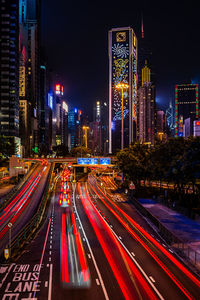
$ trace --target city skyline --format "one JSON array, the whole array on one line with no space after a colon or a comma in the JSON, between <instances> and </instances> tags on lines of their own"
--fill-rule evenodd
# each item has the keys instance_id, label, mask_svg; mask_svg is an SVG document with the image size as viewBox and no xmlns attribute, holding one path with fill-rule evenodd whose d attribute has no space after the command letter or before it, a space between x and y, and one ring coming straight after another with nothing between
<instances>
[{"instance_id":1,"label":"city skyline","mask_svg":"<svg viewBox=\"0 0 200 300\"><path fill-rule=\"evenodd\" d=\"M170 99L174 101L174 86L177 84L187 82L191 79L198 81L200 64L198 60L198 54L200 45L197 38L199 21L194 7L188 9L184 1L181 5L170 1L165 9L162 8L158 1L154 1L149 4L144 0L140 5L136 2L129 2L123 13L120 13L119 4L111 1L106 5L104 1L99 4L97 10L87 4L80 6L80 12L75 10L74 4L66 4L60 0L54 8L54 2L50 0L43 10L44 19L43 22L43 41L46 45L46 50L51 67L63 77L66 88L66 94L69 99L80 105L87 110L87 103L94 103L97 99L108 100L108 50L107 46L108 40L107 33L111 28L128 26L132 27L135 32L138 39L141 37L141 15L143 12L144 28L144 35L151 51L152 49L152 72L156 79L157 94L156 99L157 103L163 107L167 107ZM57 19L56 23L50 24L52 15ZM53 53L58 53L56 59L52 64ZM91 85L89 90L84 88L87 83ZM191 47L185 47L189 38ZM65 11L72 12L65 18ZM58 47L62 41L62 50ZM75 56L74 61L68 58ZM74 15L78 16L75 21Z\"/></svg>"}]
</instances>

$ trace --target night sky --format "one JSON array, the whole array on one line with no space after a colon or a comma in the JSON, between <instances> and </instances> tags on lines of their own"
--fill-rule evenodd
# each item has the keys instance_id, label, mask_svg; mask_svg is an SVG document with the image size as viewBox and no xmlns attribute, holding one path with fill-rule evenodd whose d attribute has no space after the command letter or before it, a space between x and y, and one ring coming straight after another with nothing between
<instances>
[{"instance_id":1,"label":"night sky","mask_svg":"<svg viewBox=\"0 0 200 300\"><path fill-rule=\"evenodd\" d=\"M91 116L93 102L99 99L108 100L108 30L114 27L131 26L135 32L137 36L141 36L141 15L143 12L145 37L153 53L152 58L153 71L156 79L156 98L159 104L162 108L166 107L170 98L174 99L174 84L187 82L192 79L200 78L200 26L199 9L193 0L187 1L174 0L162 1L90 1L44 0L42 11L42 44L44 45L47 58L47 64L63 80L65 91L65 98L72 104L82 108Z\"/></svg>"}]
</instances>

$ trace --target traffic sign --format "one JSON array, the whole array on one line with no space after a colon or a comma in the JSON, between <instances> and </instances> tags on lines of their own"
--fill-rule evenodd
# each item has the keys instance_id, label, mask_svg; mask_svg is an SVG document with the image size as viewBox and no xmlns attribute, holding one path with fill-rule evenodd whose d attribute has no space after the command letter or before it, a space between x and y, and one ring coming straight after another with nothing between
<instances>
[{"instance_id":1,"label":"traffic sign","mask_svg":"<svg viewBox=\"0 0 200 300\"><path fill-rule=\"evenodd\" d=\"M9 250L10 249L6 248L4 250L4 256L6 260L9 258Z\"/></svg>"}]
</instances>

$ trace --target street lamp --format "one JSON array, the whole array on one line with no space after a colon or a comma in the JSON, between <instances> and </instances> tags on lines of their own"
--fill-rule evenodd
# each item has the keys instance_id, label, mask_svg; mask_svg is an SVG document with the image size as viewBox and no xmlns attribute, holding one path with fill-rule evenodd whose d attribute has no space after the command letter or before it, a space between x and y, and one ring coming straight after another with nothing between
<instances>
[{"instance_id":1,"label":"street lamp","mask_svg":"<svg viewBox=\"0 0 200 300\"><path fill-rule=\"evenodd\" d=\"M115 86L117 89L121 89L122 93L122 97L121 95L122 101L122 116L121 131L121 150L123 150L124 146L124 112L123 108L124 104L123 101L124 103L123 98L123 92L125 88L126 90L129 86L128 84L124 83L120 83Z\"/></svg>"},{"instance_id":2,"label":"street lamp","mask_svg":"<svg viewBox=\"0 0 200 300\"><path fill-rule=\"evenodd\" d=\"M85 146L87 149L87 132L90 128L87 126L83 126L82 128L85 132L84 137L85 135Z\"/></svg>"}]
</instances>

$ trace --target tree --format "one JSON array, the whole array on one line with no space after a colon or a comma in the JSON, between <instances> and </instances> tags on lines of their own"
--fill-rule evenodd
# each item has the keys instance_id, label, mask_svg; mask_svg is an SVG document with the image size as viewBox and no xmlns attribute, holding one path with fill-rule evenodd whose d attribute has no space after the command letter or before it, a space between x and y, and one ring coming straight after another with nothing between
<instances>
[{"instance_id":1,"label":"tree","mask_svg":"<svg viewBox=\"0 0 200 300\"><path fill-rule=\"evenodd\" d=\"M82 157L86 157L91 154L91 149L87 148L83 146L81 147L74 147L71 151L71 155L75 157L80 157L82 153Z\"/></svg>"}]
</instances>

